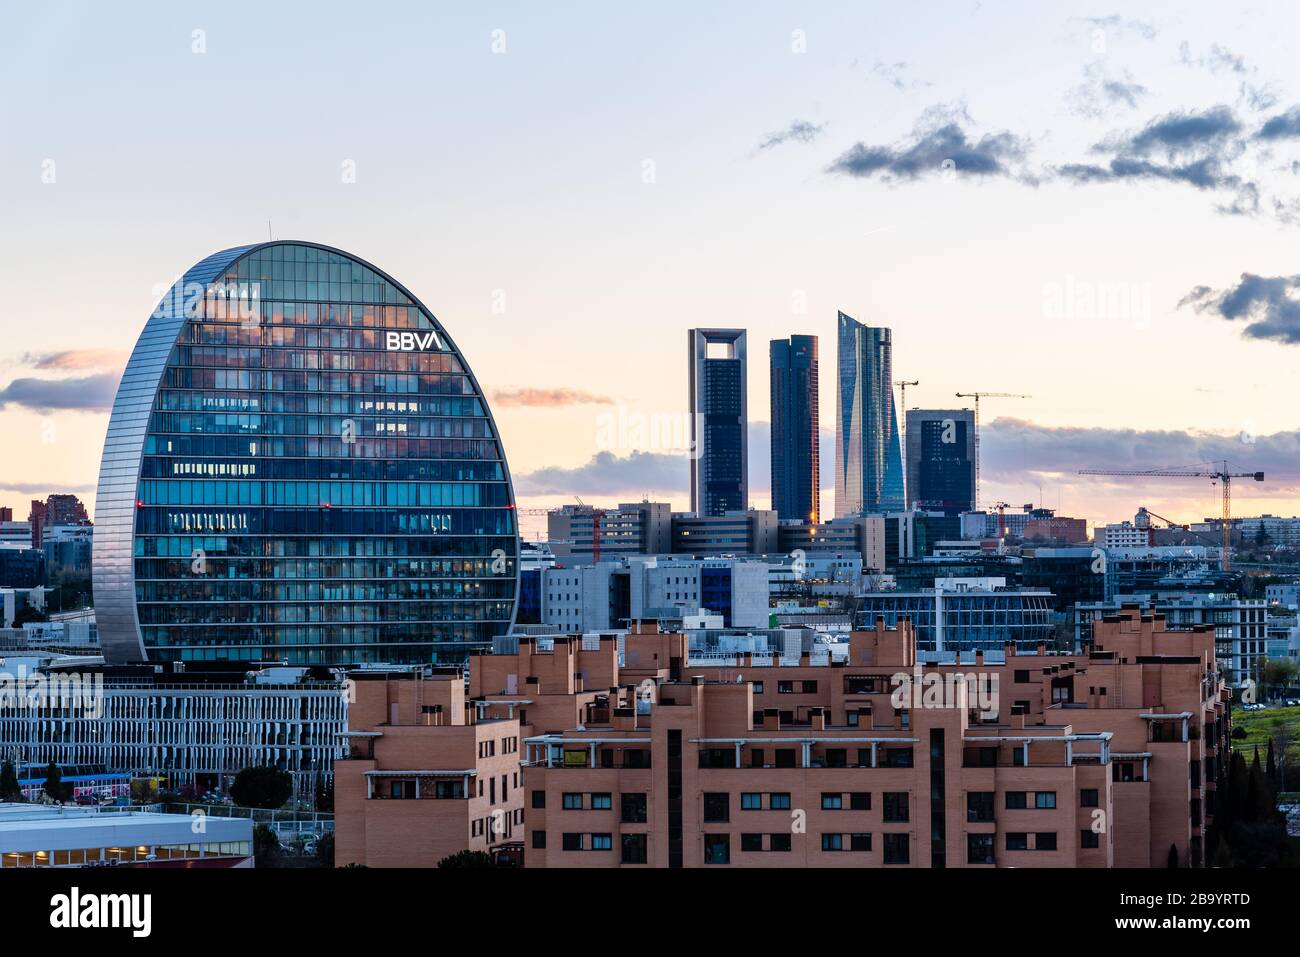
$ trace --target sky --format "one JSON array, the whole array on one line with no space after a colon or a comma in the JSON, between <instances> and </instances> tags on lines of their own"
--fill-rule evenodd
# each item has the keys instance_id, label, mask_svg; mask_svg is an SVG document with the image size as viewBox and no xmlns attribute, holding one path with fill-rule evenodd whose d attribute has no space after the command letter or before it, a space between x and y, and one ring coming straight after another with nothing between
<instances>
[{"instance_id":1,"label":"sky","mask_svg":"<svg viewBox=\"0 0 1300 957\"><path fill-rule=\"evenodd\" d=\"M908 407L953 408L957 391L1028 394L982 404L982 500L1041 504L1095 522L1129 519L1140 505L1180 522L1217 514L1219 489L1204 479L1108 480L1077 476L1078 468L1169 468L1227 458L1235 470L1265 470L1267 482L1234 484L1236 514L1298 514L1300 443L1291 392L1300 346L1300 92L1290 43L1300 29L1300 8L1280 1L1231 10L1212 4L967 2L945 3L255 3L21 4L0 11L0 283L6 304L0 338L0 502L25 518L28 499L70 489L91 505L115 379L156 301L176 277L212 251L273 236L332 244L377 264L415 292L453 336L490 397L522 507L653 499L688 507L686 330L699 325L748 328L752 505L769 502L767 341L799 332L821 337L824 514L831 512L836 310L893 330L895 378L910 380Z\"/></svg>"}]
</instances>

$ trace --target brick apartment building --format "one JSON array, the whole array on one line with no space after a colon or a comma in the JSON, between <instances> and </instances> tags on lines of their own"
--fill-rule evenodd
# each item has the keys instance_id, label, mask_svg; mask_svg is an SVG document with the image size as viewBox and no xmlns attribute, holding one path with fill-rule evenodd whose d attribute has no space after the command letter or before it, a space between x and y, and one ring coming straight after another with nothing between
<instances>
[{"instance_id":1,"label":"brick apartment building","mask_svg":"<svg viewBox=\"0 0 1300 957\"><path fill-rule=\"evenodd\" d=\"M1009 646L1005 661L918 667L910 624L853 633L848 662L815 666L806 656L797 666L756 655L691 664L684 636L645 623L626 636L622 668L614 636L520 638L517 653L472 657L468 703L449 690L442 704L470 728L519 727L523 782L497 801L512 826L460 843L482 849L521 842L528 867L703 866L874 866L1165 867L1173 846L1181 863L1201 866L1219 762L1228 744L1227 690L1216 672L1213 630L1167 631L1163 619L1128 607L1097 624L1095 649L1088 655L1018 654ZM428 809L428 801L398 808L385 769L458 768L441 744L458 726L424 721L414 731L386 726L383 707L360 704L379 686L361 682L352 726L368 721L376 759L363 765L371 791L359 787L353 760L338 764L339 862L426 865L435 839L414 836L452 828L440 850L499 808L472 783L484 775L513 775L513 765L480 769L472 754L464 761L462 787L472 798L447 801L452 810ZM410 740L411 751L384 744L393 732ZM896 675L908 675L912 691L899 701ZM395 835L390 847L369 832ZM388 683L419 688L421 680Z\"/></svg>"}]
</instances>

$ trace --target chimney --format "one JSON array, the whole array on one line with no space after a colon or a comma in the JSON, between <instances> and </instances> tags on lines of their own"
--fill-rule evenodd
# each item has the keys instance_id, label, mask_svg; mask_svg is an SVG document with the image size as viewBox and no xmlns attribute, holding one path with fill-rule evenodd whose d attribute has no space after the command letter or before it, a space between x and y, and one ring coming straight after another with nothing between
<instances>
[{"instance_id":1,"label":"chimney","mask_svg":"<svg viewBox=\"0 0 1300 957\"><path fill-rule=\"evenodd\" d=\"M980 669L984 664L984 655L982 649L977 649L975 652L975 666Z\"/></svg>"}]
</instances>

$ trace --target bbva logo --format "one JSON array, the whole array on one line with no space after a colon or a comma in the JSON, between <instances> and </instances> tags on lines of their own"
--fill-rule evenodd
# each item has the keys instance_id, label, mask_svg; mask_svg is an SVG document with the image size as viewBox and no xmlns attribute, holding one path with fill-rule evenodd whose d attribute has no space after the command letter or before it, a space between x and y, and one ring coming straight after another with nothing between
<instances>
[{"instance_id":1,"label":"bbva logo","mask_svg":"<svg viewBox=\"0 0 1300 957\"><path fill-rule=\"evenodd\" d=\"M422 351L432 348L442 348L435 331L430 330L426 332L402 331L387 331L386 336L386 351Z\"/></svg>"}]
</instances>

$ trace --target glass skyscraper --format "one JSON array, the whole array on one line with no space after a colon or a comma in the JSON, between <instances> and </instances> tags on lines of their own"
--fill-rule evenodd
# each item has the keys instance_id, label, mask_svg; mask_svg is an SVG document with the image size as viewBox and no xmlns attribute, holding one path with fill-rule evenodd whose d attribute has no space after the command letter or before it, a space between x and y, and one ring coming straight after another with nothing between
<instances>
[{"instance_id":1,"label":"glass skyscraper","mask_svg":"<svg viewBox=\"0 0 1300 957\"><path fill-rule=\"evenodd\" d=\"M728 512L748 509L747 361L745 329L688 329L689 389L689 407L691 415L691 511L703 516L722 516Z\"/></svg>"},{"instance_id":2,"label":"glass skyscraper","mask_svg":"<svg viewBox=\"0 0 1300 957\"><path fill-rule=\"evenodd\" d=\"M838 316L838 373L836 439L836 518L866 513L898 511L904 508L903 472L897 418L893 400L891 330L869 327L841 312Z\"/></svg>"},{"instance_id":3,"label":"glass skyscraper","mask_svg":"<svg viewBox=\"0 0 1300 957\"><path fill-rule=\"evenodd\" d=\"M512 625L518 585L516 515L508 467L490 411L467 364L437 320L407 289L373 266L339 250L304 242L271 242L225 250L198 263L173 287L143 329L121 381L108 428L97 496L94 583L99 634L108 663L183 660L287 661L292 664L460 662Z\"/></svg>"},{"instance_id":4,"label":"glass skyscraper","mask_svg":"<svg viewBox=\"0 0 1300 957\"><path fill-rule=\"evenodd\" d=\"M772 506L781 520L794 519L816 522L820 520L818 342L816 336L794 335L787 339L770 341L771 459Z\"/></svg>"},{"instance_id":5,"label":"glass skyscraper","mask_svg":"<svg viewBox=\"0 0 1300 957\"><path fill-rule=\"evenodd\" d=\"M941 511L951 515L973 510L975 506L975 478L974 473L975 439L974 413L968 409L938 410L909 409L905 411L906 430L905 443L908 507Z\"/></svg>"}]
</instances>

